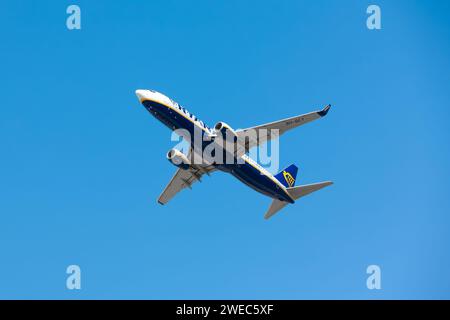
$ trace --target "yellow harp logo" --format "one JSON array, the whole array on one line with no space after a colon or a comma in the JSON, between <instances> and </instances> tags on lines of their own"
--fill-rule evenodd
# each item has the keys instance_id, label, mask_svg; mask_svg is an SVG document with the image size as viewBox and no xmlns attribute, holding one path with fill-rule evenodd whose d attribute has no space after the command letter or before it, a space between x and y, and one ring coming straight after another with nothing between
<instances>
[{"instance_id":1,"label":"yellow harp logo","mask_svg":"<svg viewBox=\"0 0 450 320\"><path fill-rule=\"evenodd\" d=\"M283 177L284 177L286 181L290 188L291 187L294 185L295 181L295 180L289 172L283 171Z\"/></svg>"}]
</instances>

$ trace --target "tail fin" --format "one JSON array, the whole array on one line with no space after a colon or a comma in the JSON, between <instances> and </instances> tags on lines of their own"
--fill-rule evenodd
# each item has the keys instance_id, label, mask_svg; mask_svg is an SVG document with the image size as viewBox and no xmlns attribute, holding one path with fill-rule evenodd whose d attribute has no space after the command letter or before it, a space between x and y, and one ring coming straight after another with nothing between
<instances>
[{"instance_id":1,"label":"tail fin","mask_svg":"<svg viewBox=\"0 0 450 320\"><path fill-rule=\"evenodd\" d=\"M291 165L274 176L278 181L279 181L287 188L293 187L295 184L296 177L297 175L298 169L296 165L293 164Z\"/></svg>"},{"instance_id":2,"label":"tail fin","mask_svg":"<svg viewBox=\"0 0 450 320\"><path fill-rule=\"evenodd\" d=\"M287 188L287 191L292 198L296 200L309 194L319 190L334 183L329 181L328 181L318 183L294 187ZM289 203L287 202L274 199L271 205L263 218L268 219L286 206Z\"/></svg>"},{"instance_id":3,"label":"tail fin","mask_svg":"<svg viewBox=\"0 0 450 320\"><path fill-rule=\"evenodd\" d=\"M291 197L295 200L296 200L311 193L319 190L323 188L332 184L334 183L330 181L327 181L323 182L295 187L289 188L288 187L287 191Z\"/></svg>"}]
</instances>

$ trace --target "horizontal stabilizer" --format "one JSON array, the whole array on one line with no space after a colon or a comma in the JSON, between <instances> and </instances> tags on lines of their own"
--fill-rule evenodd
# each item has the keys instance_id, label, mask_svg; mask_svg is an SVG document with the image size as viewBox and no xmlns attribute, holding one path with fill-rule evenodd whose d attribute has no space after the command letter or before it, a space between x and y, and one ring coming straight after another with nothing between
<instances>
[{"instance_id":1,"label":"horizontal stabilizer","mask_svg":"<svg viewBox=\"0 0 450 320\"><path fill-rule=\"evenodd\" d=\"M323 182L312 184L295 187L289 188L287 188L287 191L291 197L295 200L296 200L309 194L316 191L333 184L334 183L330 181L326 181L324 182Z\"/></svg>"},{"instance_id":2,"label":"horizontal stabilizer","mask_svg":"<svg viewBox=\"0 0 450 320\"><path fill-rule=\"evenodd\" d=\"M292 198L296 200L309 194L319 190L334 183L330 181L323 182L307 185L299 186L297 187L287 188L287 191ZM275 199L264 216L265 220L270 218L282 209L288 204L288 202L282 201Z\"/></svg>"},{"instance_id":3,"label":"horizontal stabilizer","mask_svg":"<svg viewBox=\"0 0 450 320\"><path fill-rule=\"evenodd\" d=\"M264 217L266 219L268 219L282 209L288 204L288 202L282 201L275 199L274 199L269 209L266 213Z\"/></svg>"}]
</instances>

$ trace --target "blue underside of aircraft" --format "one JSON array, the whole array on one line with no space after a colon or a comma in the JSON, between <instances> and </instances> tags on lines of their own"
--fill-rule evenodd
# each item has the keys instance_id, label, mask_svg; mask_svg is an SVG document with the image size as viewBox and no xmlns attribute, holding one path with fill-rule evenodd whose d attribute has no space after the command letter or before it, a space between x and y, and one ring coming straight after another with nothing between
<instances>
[{"instance_id":1,"label":"blue underside of aircraft","mask_svg":"<svg viewBox=\"0 0 450 320\"><path fill-rule=\"evenodd\" d=\"M272 180L267 176L263 174L256 168L247 162L242 163L232 164L216 164L215 166L218 170L230 173L231 174L242 182L256 191L273 198L291 203L295 202L287 195L285 191L280 188L277 183ZM194 137L195 131L200 129L194 123L166 106L155 101L148 100L143 102L143 104L150 113L164 124L171 130L182 129L189 131L191 137ZM204 142L202 147L204 148L212 142ZM206 134L206 129L202 129L202 134Z\"/></svg>"}]
</instances>

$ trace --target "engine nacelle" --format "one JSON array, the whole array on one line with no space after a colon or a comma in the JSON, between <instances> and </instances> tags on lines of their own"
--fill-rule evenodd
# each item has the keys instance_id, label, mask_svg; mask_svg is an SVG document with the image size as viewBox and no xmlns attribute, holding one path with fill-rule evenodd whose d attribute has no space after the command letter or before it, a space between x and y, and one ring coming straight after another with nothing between
<instances>
[{"instance_id":1,"label":"engine nacelle","mask_svg":"<svg viewBox=\"0 0 450 320\"><path fill-rule=\"evenodd\" d=\"M229 133L227 134L231 134L235 137L237 137L237 135L235 131L227 124L223 122L218 122L214 127L215 131L222 134L224 137L227 132Z\"/></svg>"},{"instance_id":2,"label":"engine nacelle","mask_svg":"<svg viewBox=\"0 0 450 320\"><path fill-rule=\"evenodd\" d=\"M171 149L167 154L167 159L174 165L184 170L188 170L190 166L190 162L186 155L184 154L180 151L176 149Z\"/></svg>"}]
</instances>

